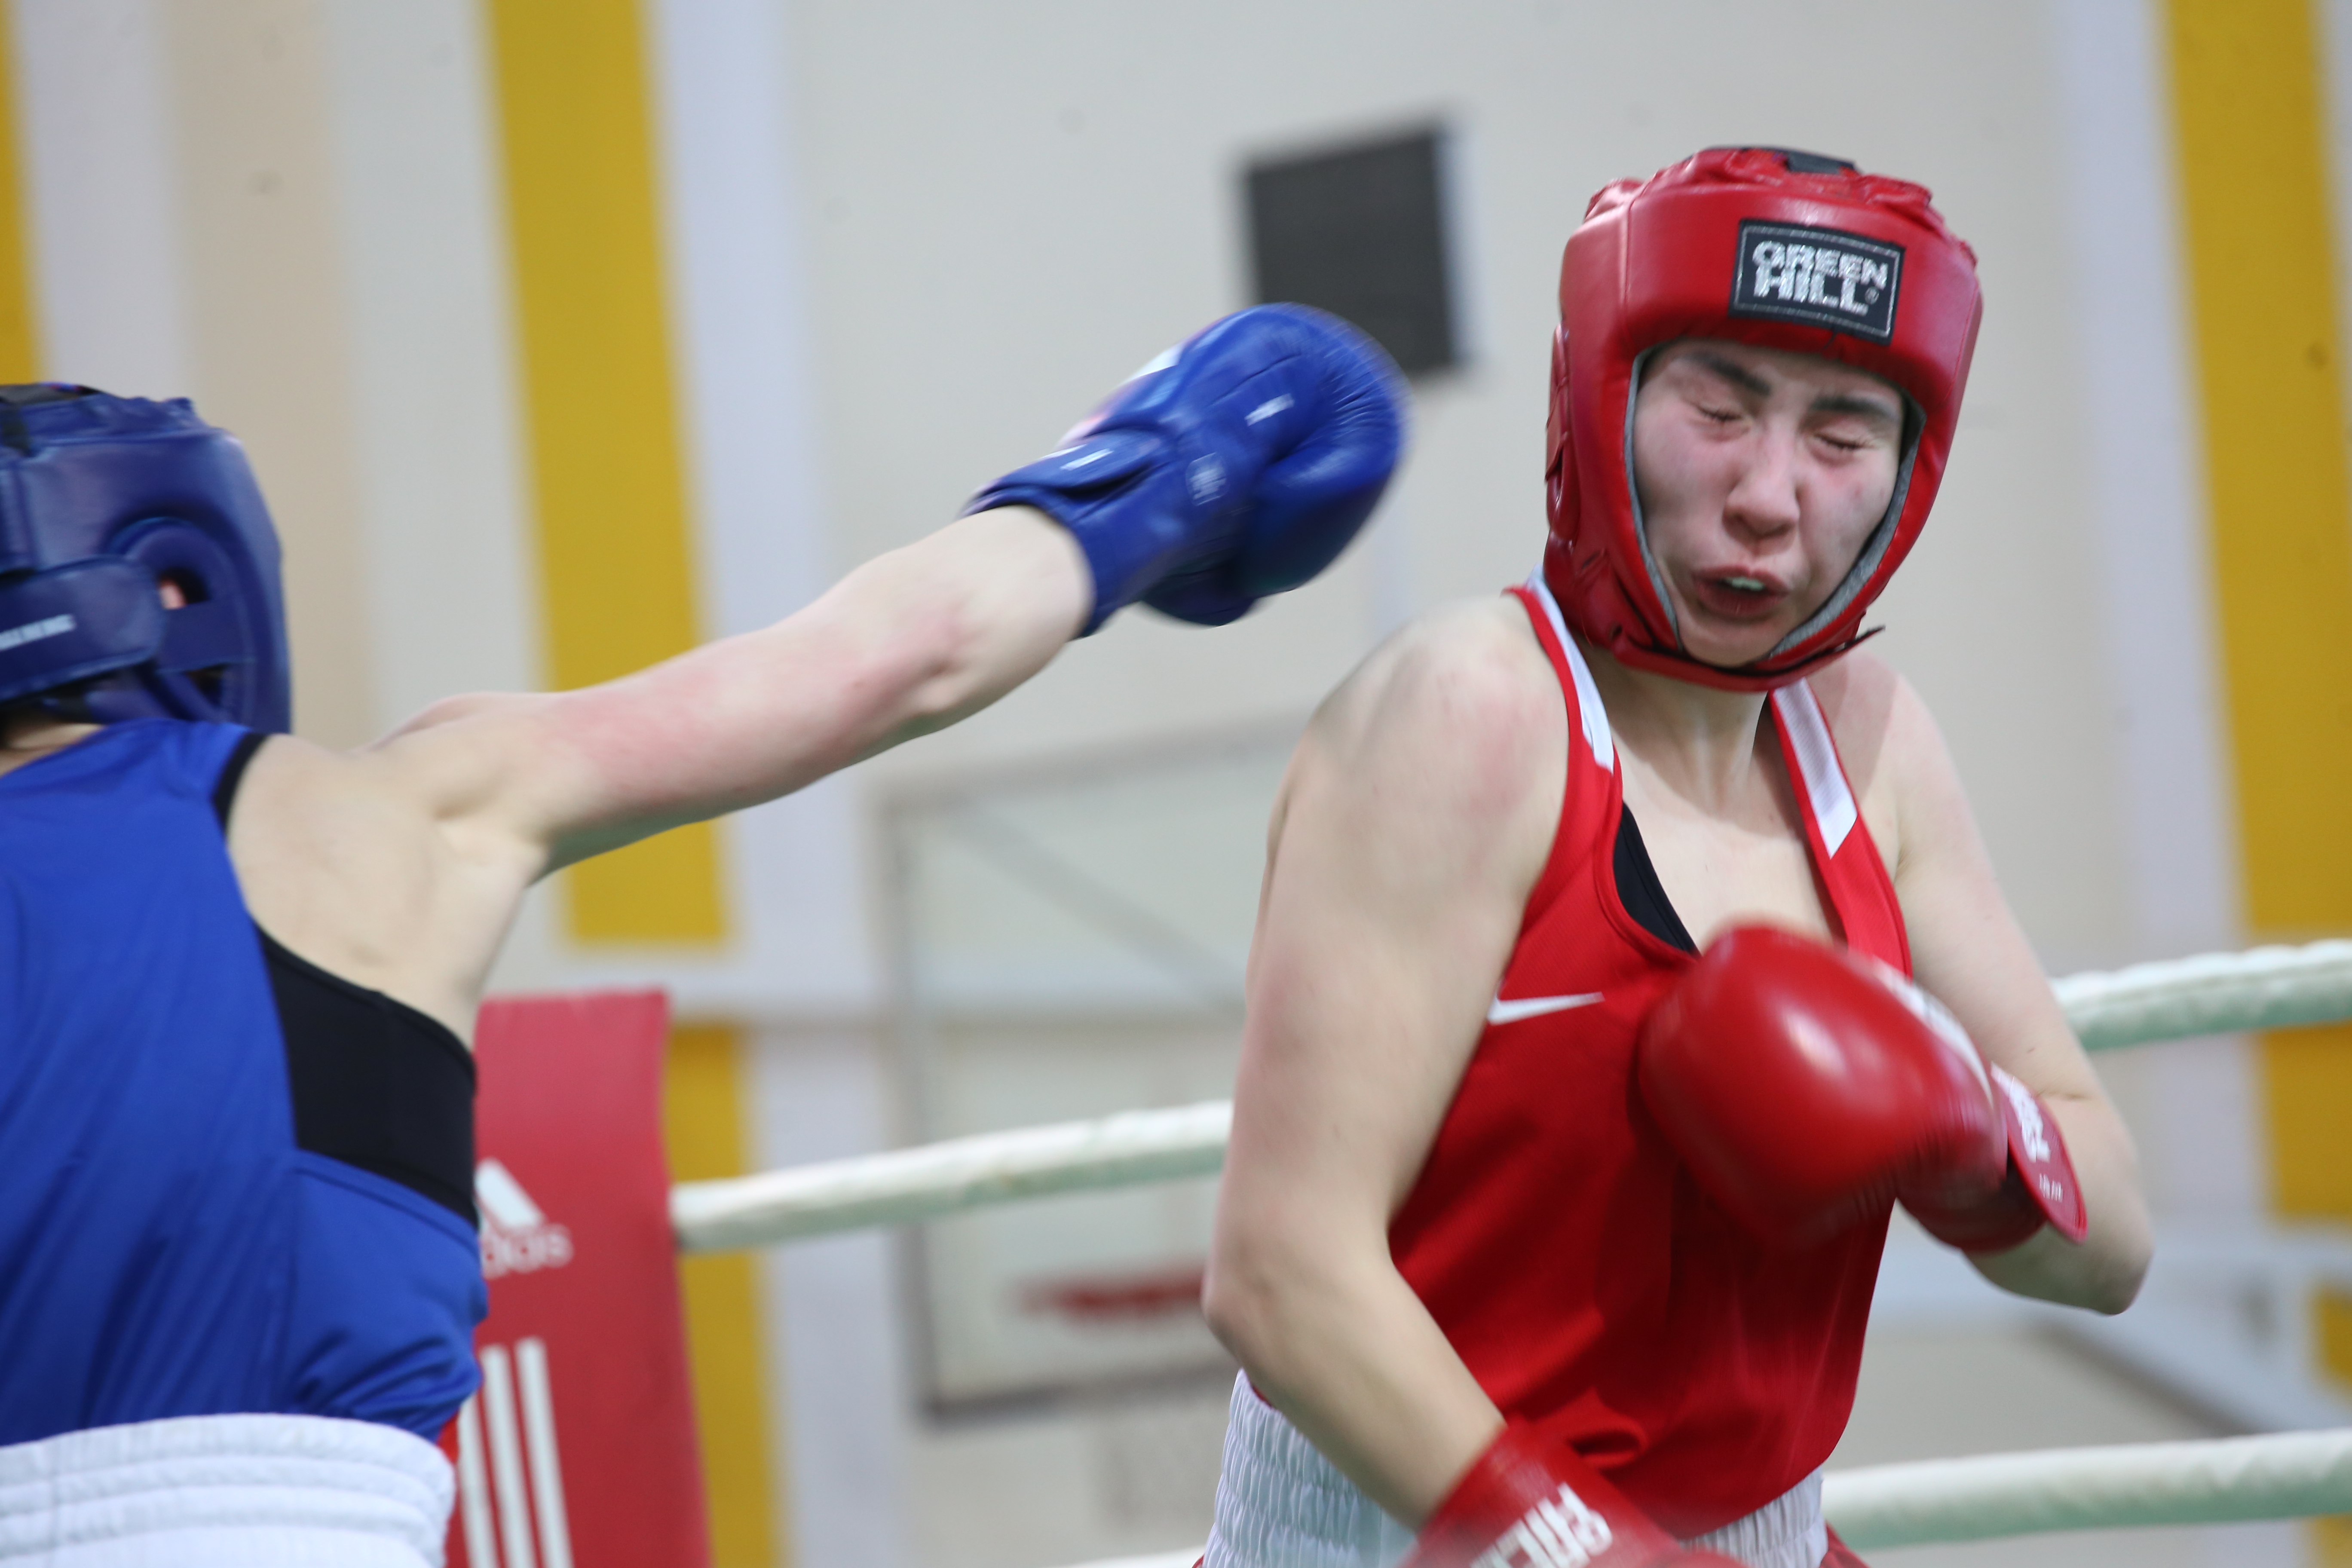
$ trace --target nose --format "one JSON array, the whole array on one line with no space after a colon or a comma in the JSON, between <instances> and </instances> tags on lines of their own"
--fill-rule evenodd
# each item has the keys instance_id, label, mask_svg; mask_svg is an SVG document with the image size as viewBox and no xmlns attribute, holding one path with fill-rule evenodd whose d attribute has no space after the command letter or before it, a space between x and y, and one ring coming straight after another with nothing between
<instances>
[{"instance_id":1,"label":"nose","mask_svg":"<svg viewBox=\"0 0 2352 1568\"><path fill-rule=\"evenodd\" d=\"M1725 504L1725 519L1729 530L1753 542L1769 542L1795 530L1801 518L1799 439L1795 432L1767 428L1748 448L1747 460Z\"/></svg>"}]
</instances>

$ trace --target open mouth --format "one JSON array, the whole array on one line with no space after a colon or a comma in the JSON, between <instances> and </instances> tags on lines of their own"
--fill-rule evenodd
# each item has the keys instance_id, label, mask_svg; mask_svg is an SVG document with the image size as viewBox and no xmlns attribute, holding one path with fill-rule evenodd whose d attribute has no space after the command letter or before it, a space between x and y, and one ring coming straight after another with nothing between
<instances>
[{"instance_id":1,"label":"open mouth","mask_svg":"<svg viewBox=\"0 0 2352 1568\"><path fill-rule=\"evenodd\" d=\"M1706 613L1727 619L1744 622L1765 619L1777 612L1788 596L1788 589L1775 579L1736 571L1696 574L1693 580L1694 597Z\"/></svg>"}]
</instances>

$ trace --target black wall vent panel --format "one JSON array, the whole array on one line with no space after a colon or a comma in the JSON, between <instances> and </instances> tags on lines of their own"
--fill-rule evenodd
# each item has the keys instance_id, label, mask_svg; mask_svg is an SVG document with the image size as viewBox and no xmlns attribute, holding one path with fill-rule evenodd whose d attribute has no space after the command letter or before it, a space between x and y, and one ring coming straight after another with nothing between
<instances>
[{"instance_id":1,"label":"black wall vent panel","mask_svg":"<svg viewBox=\"0 0 2352 1568\"><path fill-rule=\"evenodd\" d=\"M1418 375L1454 366L1459 356L1444 228L1442 133L1433 129L1294 156L1266 158L1250 164L1244 174L1255 295L1260 301L1295 301L1318 307L1351 321L1382 343L1408 374Z\"/></svg>"}]
</instances>

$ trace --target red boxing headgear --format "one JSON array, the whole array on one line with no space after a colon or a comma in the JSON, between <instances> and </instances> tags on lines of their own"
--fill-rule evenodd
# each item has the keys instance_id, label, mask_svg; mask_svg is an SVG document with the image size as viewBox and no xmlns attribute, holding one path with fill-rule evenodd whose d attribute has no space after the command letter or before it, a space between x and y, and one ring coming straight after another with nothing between
<instances>
[{"instance_id":1,"label":"red boxing headgear","mask_svg":"<svg viewBox=\"0 0 2352 1568\"><path fill-rule=\"evenodd\" d=\"M1925 188L1814 155L1768 149L1709 149L1644 181L1617 181L1595 195L1563 256L1548 437L1548 498L1551 531L1544 574L1570 625L1625 664L1720 688L1752 690L1785 685L1860 641L1860 620L1917 539L1937 490L1953 435L1982 309L1972 250L1948 230ZM1643 361L1652 350L1683 338L1721 339L1817 355L1879 375L1907 398L1904 447L1891 504L1844 580L1820 609L1761 659L1732 669L1687 656L1645 544L1631 470L1632 399Z\"/></svg>"}]
</instances>

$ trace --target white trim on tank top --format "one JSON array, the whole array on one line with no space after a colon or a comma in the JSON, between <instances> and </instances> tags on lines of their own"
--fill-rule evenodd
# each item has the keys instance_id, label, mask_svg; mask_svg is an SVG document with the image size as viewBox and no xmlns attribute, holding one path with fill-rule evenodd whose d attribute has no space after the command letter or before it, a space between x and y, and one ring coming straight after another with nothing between
<instances>
[{"instance_id":1,"label":"white trim on tank top","mask_svg":"<svg viewBox=\"0 0 2352 1568\"><path fill-rule=\"evenodd\" d=\"M1858 807L1841 766L1828 723L1808 684L1801 679L1772 690L1773 706L1797 759L1826 852L1833 858L1858 820Z\"/></svg>"},{"instance_id":2,"label":"white trim on tank top","mask_svg":"<svg viewBox=\"0 0 2352 1568\"><path fill-rule=\"evenodd\" d=\"M1582 732L1598 763L1605 769L1614 772L1613 741L1606 712L1591 673L1579 647L1566 626L1561 611L1539 568L1527 582L1543 608L1564 654L1575 689Z\"/></svg>"},{"instance_id":3,"label":"white trim on tank top","mask_svg":"<svg viewBox=\"0 0 2352 1568\"><path fill-rule=\"evenodd\" d=\"M1858 808L1840 764L1828 723L1808 685L1801 679L1772 690L1771 699L1779 721L1790 742L1827 854L1834 857L1858 820ZM1583 733L1597 761L1605 768L1614 771L1613 742L1607 716L1590 669L1539 568L1527 582L1540 603L1562 647L1576 691Z\"/></svg>"}]
</instances>

